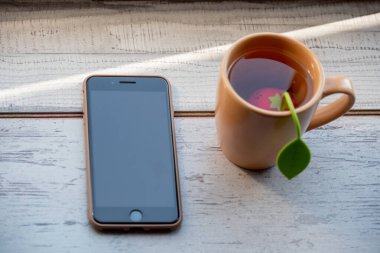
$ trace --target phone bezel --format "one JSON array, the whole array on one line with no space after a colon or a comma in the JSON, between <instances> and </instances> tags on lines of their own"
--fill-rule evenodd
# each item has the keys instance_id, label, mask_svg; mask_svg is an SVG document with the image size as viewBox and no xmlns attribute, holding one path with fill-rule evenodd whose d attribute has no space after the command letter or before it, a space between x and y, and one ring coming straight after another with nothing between
<instances>
[{"instance_id":1,"label":"phone bezel","mask_svg":"<svg viewBox=\"0 0 380 253\"><path fill-rule=\"evenodd\" d=\"M138 76L132 75L89 75L83 82L82 88L83 94L83 117L85 141L86 157L86 174L88 210L88 218L91 224L97 229L128 229L133 228L156 229L173 229L179 226L182 221L182 210L180 190L180 186L176 146L174 122L174 114L172 102L172 95L170 82L165 78L161 76L151 75ZM175 178L177 199L178 219L171 223L106 223L98 222L93 215L93 202L91 176L90 151L89 143L88 128L87 94L87 81L92 77L96 77L135 78L159 78L164 80L167 85L168 89L170 119L172 131L172 138Z\"/></svg>"}]
</instances>

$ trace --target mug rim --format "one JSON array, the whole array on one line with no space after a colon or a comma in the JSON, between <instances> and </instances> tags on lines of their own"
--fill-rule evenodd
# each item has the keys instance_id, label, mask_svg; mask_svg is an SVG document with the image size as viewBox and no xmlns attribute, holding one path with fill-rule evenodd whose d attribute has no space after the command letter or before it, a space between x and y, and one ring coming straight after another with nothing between
<instances>
[{"instance_id":1,"label":"mug rim","mask_svg":"<svg viewBox=\"0 0 380 253\"><path fill-rule=\"evenodd\" d=\"M228 70L229 66L227 66L228 59L231 57L231 53L234 48L242 42L254 39L254 38L267 36L272 37L277 40L286 40L286 41L294 44L298 47L302 48L312 57L316 64L316 67L320 77L319 83L317 83L317 90L313 94L310 100L301 106L295 109L296 113L299 114L309 109L314 105L319 102L323 92L323 87L325 80L324 71L322 66L319 60L315 54L307 47L302 43L295 39L282 34L266 32L261 33L256 33L245 36L241 38L232 44L224 56L222 61L221 68L221 77L225 86L233 95L239 102L249 109L261 114L268 116L289 116L291 115L290 111L272 111L263 109L259 107L253 105L249 103L238 94L233 87L228 77Z\"/></svg>"}]
</instances>

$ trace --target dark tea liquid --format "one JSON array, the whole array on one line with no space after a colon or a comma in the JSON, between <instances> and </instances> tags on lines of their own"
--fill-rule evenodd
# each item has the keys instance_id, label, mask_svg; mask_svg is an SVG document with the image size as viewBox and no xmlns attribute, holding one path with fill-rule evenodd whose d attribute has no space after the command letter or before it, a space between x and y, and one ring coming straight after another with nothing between
<instances>
[{"instance_id":1,"label":"dark tea liquid","mask_svg":"<svg viewBox=\"0 0 380 253\"><path fill-rule=\"evenodd\" d=\"M299 107L309 101L313 94L313 86L311 77L303 67L290 58L282 54L271 51L266 52L261 50L257 52L251 52L242 56L233 63L229 70L229 79L236 92L244 99L251 104L266 110L278 111L283 110L279 106L279 102L281 105L282 95L285 91L288 91L292 99L295 108Z\"/></svg>"}]
</instances>

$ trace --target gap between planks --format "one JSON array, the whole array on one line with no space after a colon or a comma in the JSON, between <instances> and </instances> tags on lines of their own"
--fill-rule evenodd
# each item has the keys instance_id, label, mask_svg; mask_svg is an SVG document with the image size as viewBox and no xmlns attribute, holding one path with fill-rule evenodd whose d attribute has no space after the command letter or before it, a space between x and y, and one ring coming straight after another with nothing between
<instances>
[{"instance_id":1,"label":"gap between planks","mask_svg":"<svg viewBox=\"0 0 380 253\"><path fill-rule=\"evenodd\" d=\"M52 113L48 112L44 113L24 112L20 112L16 113L0 113L0 119L3 118L83 118L83 112L66 112ZM214 117L214 111L179 111L174 113L174 117ZM380 116L380 110L353 110L344 114L343 116Z\"/></svg>"}]
</instances>

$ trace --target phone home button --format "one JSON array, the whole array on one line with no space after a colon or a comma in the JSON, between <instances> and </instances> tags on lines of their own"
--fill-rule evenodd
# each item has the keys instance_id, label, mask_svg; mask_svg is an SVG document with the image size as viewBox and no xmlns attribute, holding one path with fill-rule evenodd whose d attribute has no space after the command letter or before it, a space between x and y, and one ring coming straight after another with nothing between
<instances>
[{"instance_id":1,"label":"phone home button","mask_svg":"<svg viewBox=\"0 0 380 253\"><path fill-rule=\"evenodd\" d=\"M130 216L129 216L131 220L131 221L136 222L138 222L142 220L142 212L139 210L135 209L130 212Z\"/></svg>"}]
</instances>

